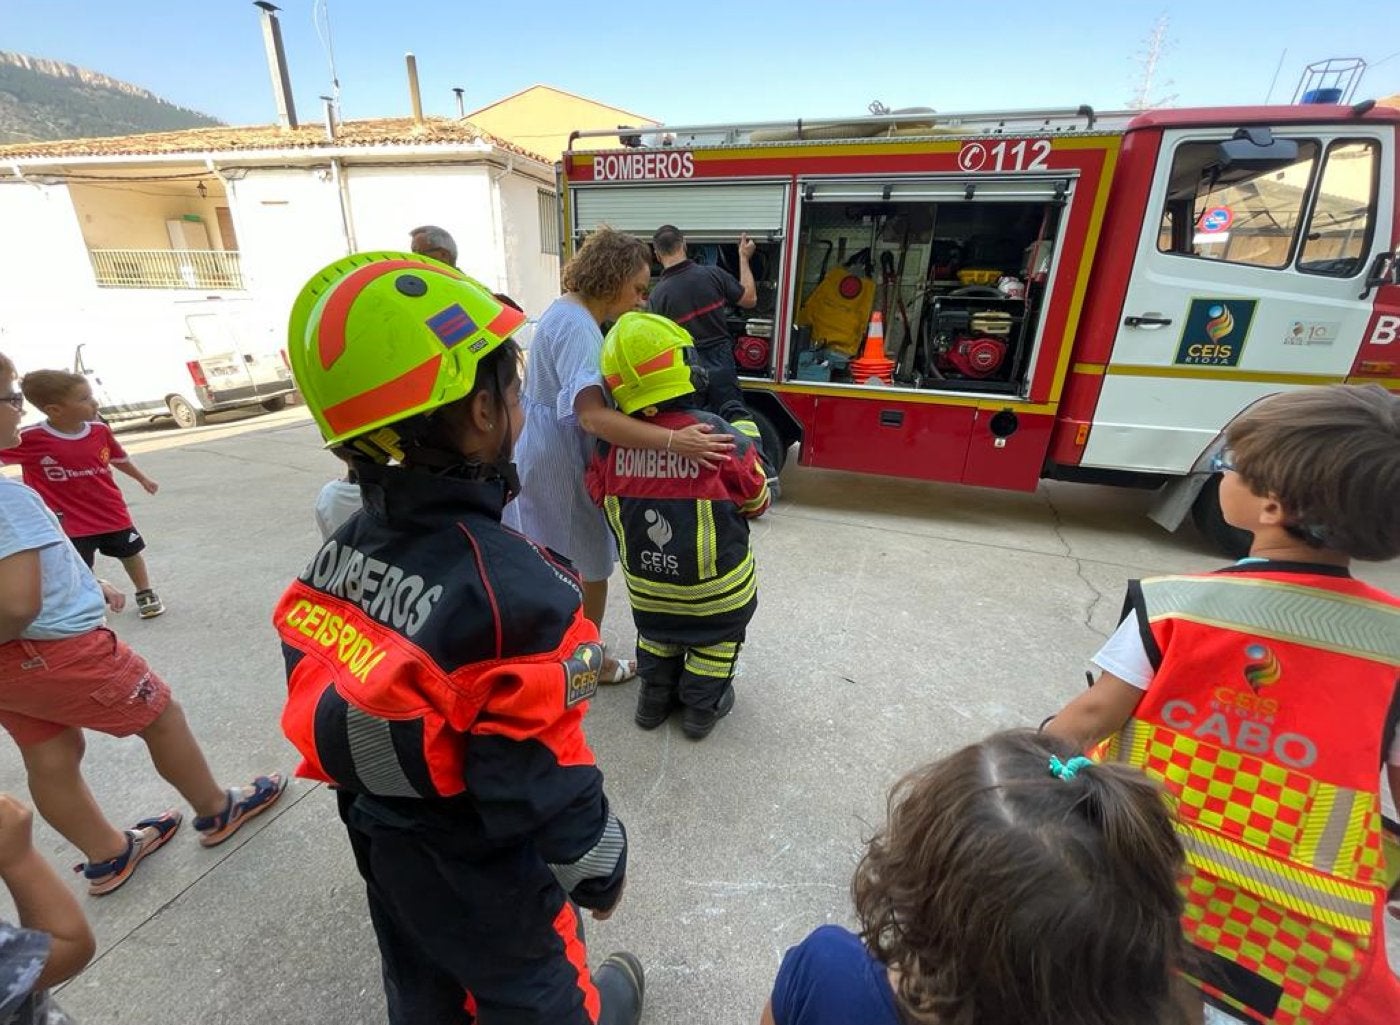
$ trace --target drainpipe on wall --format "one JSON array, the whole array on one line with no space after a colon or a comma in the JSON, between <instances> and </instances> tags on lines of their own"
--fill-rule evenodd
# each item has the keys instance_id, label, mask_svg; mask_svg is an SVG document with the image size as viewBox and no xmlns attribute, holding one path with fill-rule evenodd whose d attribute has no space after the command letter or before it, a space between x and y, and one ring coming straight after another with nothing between
<instances>
[{"instance_id":1,"label":"drainpipe on wall","mask_svg":"<svg viewBox=\"0 0 1400 1025\"><path fill-rule=\"evenodd\" d=\"M508 263L503 225L504 215L500 184L502 179L514 172L514 156L509 154L505 167L498 173L490 174L490 201L492 221L493 242L498 258L498 268L496 290L509 294Z\"/></svg>"},{"instance_id":2,"label":"drainpipe on wall","mask_svg":"<svg viewBox=\"0 0 1400 1025\"><path fill-rule=\"evenodd\" d=\"M334 156L330 158L331 177L337 192L347 255L354 253L358 250L354 229L350 201L348 182L343 172L340 159Z\"/></svg>"},{"instance_id":3,"label":"drainpipe on wall","mask_svg":"<svg viewBox=\"0 0 1400 1025\"><path fill-rule=\"evenodd\" d=\"M235 235L238 240L238 246L235 251L241 254L244 243L250 236L246 229L243 211L238 196L237 182L241 176L233 176L225 174L211 157L205 159L205 166L209 173L223 184L227 204ZM243 263L240 255L240 273L246 290L253 291L255 274L250 273L248 266ZM221 243L227 246L228 240L223 238L220 231Z\"/></svg>"}]
</instances>

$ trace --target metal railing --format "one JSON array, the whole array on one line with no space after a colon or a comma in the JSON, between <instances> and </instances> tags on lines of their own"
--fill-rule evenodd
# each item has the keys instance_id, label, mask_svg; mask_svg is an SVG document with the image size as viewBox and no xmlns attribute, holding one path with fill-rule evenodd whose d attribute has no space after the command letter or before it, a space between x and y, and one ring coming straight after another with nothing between
<instances>
[{"instance_id":1,"label":"metal railing","mask_svg":"<svg viewBox=\"0 0 1400 1025\"><path fill-rule=\"evenodd\" d=\"M239 251L151 249L90 249L89 253L98 286L108 288L177 289L209 289L242 290L244 286Z\"/></svg>"}]
</instances>

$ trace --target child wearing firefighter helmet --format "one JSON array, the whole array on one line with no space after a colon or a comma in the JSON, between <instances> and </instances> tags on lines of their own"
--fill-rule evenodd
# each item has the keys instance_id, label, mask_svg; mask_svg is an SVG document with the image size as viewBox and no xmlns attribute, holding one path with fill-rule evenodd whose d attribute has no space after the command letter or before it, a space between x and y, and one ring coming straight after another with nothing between
<instances>
[{"instance_id":1,"label":"child wearing firefighter helmet","mask_svg":"<svg viewBox=\"0 0 1400 1025\"><path fill-rule=\"evenodd\" d=\"M694 359L694 345L686 329L659 315L631 311L622 315L604 340L600 363L604 379L620 411L674 432L699 423L735 438L733 457L713 469L678 453L627 448L600 441L585 478L590 495L603 509L618 546L636 627L639 692L634 722L645 730L662 725L677 706L683 707L682 729L690 739L704 739L734 704L733 669L757 602L756 574L747 520L762 514L771 500L757 445L729 422L696 406L705 389L704 372Z\"/></svg>"},{"instance_id":2,"label":"child wearing firefighter helmet","mask_svg":"<svg viewBox=\"0 0 1400 1025\"><path fill-rule=\"evenodd\" d=\"M511 452L519 430L519 350L512 338L526 318L454 268L409 254L379 252L346 256L311 277L291 310L288 348L296 380L328 445L351 464L362 488L363 512L334 531L281 599L274 616L286 659L289 691L282 726L303 757L298 773L334 786L379 941L390 1023L473 1022L633 1025L640 1019L642 968L631 954L615 954L589 976L578 907L606 919L622 896L627 857L626 833L610 805L581 724L603 660L597 630L582 615L580 582L568 565L499 523L516 484Z\"/></svg>"},{"instance_id":3,"label":"child wearing firefighter helmet","mask_svg":"<svg viewBox=\"0 0 1400 1025\"><path fill-rule=\"evenodd\" d=\"M1400 1020L1400 984L1388 966L1385 939L1380 769L1386 768L1393 797L1400 794L1400 599L1351 577L1351 559L1387 560L1400 555L1400 397L1371 385L1303 389L1261 400L1229 424L1215 469L1222 472L1219 501L1227 522L1254 535L1249 557L1217 573L1147 579L1130 583L1123 624L1094 658L1102 675L1045 728L1081 747L1111 737L1107 757L1139 766L1176 793L1189 870L1183 926L1201 956L1188 977L1214 1007L1244 1022L1379 1025Z\"/></svg>"}]
</instances>

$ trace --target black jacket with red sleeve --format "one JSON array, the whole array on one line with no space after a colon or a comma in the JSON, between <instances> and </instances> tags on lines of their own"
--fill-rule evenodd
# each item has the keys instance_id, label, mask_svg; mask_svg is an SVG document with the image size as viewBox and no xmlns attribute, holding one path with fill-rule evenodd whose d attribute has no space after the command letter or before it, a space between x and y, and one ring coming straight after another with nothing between
<instances>
[{"instance_id":1,"label":"black jacket with red sleeve","mask_svg":"<svg viewBox=\"0 0 1400 1025\"><path fill-rule=\"evenodd\" d=\"M696 409L662 411L648 421L674 431L699 423L735 438L733 455L715 469L673 452L616 447L601 441L585 478L590 495L603 510L617 542L636 626L641 634L656 641L702 645L740 636L757 606L756 570L749 542L749 519L763 514L771 500L757 445L735 427L711 413Z\"/></svg>"},{"instance_id":2,"label":"black jacket with red sleeve","mask_svg":"<svg viewBox=\"0 0 1400 1025\"><path fill-rule=\"evenodd\" d=\"M582 615L580 585L569 564L500 524L505 488L499 481L464 480L405 468L367 467L361 474L365 514L351 519L326 542L281 599L274 616L287 664L289 694L282 718L283 730L304 757L297 774L412 809L417 801L460 817L463 831L479 835L482 858L498 856L503 846L531 845L576 903L592 908L610 908L620 894L628 850L622 824L611 812L581 724L603 660L597 630Z\"/></svg>"}]
</instances>

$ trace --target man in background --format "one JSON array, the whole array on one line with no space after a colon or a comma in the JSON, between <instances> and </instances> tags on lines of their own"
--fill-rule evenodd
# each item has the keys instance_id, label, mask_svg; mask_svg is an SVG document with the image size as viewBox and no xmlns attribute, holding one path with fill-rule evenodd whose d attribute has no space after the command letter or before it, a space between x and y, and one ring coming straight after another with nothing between
<instances>
[{"instance_id":1,"label":"man in background","mask_svg":"<svg viewBox=\"0 0 1400 1025\"><path fill-rule=\"evenodd\" d=\"M655 232L652 242L655 254L663 269L660 279L651 292L648 304L650 311L666 317L685 328L695 341L696 355L710 377L706 407L719 413L730 402L742 403L733 351L734 343L726 323L726 306L733 305L747 309L757 305L757 291L750 263L756 247L746 234L741 234L738 247L740 274L738 279L721 268L696 264L687 257L685 237L674 225L664 225Z\"/></svg>"},{"instance_id":2,"label":"man in background","mask_svg":"<svg viewBox=\"0 0 1400 1025\"><path fill-rule=\"evenodd\" d=\"M445 229L431 225L416 227L410 232L411 240L411 251L416 254L427 256L456 268L457 264L458 250L454 239Z\"/></svg>"}]
</instances>

